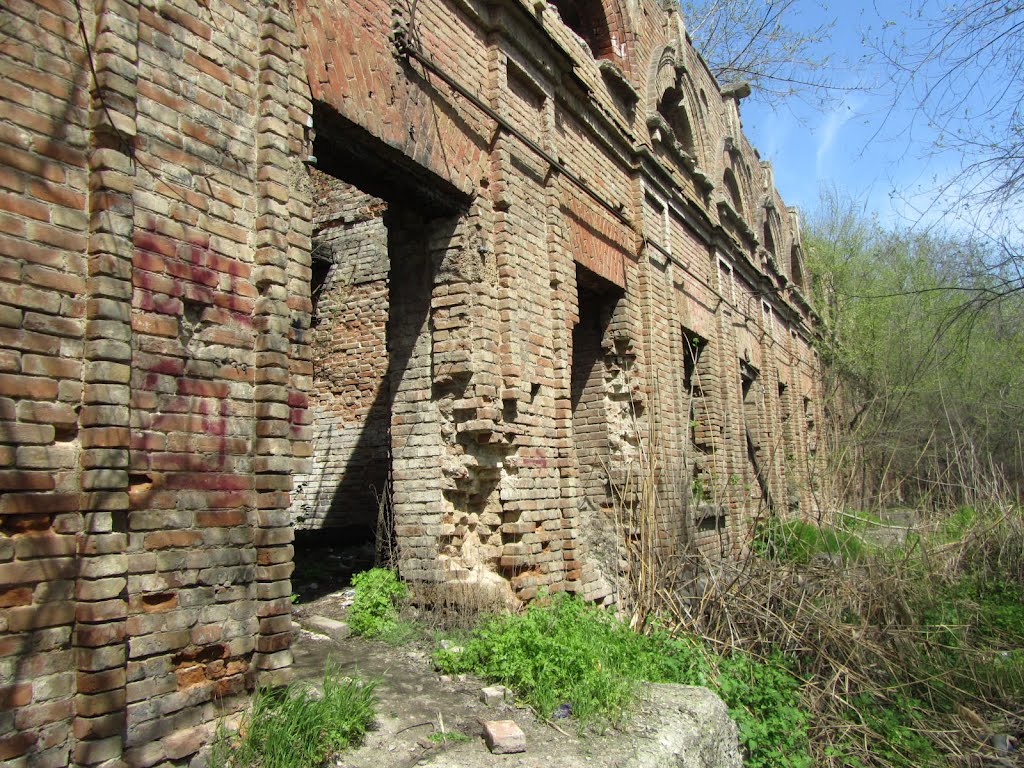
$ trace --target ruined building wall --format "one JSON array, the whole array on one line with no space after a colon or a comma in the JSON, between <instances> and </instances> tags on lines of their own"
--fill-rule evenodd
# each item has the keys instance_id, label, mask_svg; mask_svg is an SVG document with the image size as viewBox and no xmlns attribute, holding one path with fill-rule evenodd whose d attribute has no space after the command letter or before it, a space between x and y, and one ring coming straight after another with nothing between
<instances>
[{"instance_id":1,"label":"ruined building wall","mask_svg":"<svg viewBox=\"0 0 1024 768\"><path fill-rule=\"evenodd\" d=\"M310 409L313 432L311 472L293 477L292 514L297 528L353 528L372 531L376 524L379 500L386 494L390 464L390 401L388 377L387 329L390 305L388 240L383 218L388 206L381 200L314 169L310 171L314 195L313 238L311 295L314 307L309 334L313 353L313 386Z\"/></svg>"},{"instance_id":2,"label":"ruined building wall","mask_svg":"<svg viewBox=\"0 0 1024 768\"><path fill-rule=\"evenodd\" d=\"M1 358L4 366L0 442L6 459L0 495L0 679L0 759L41 766L92 765L120 759L137 766L186 759L205 742L218 715L241 708L258 672L268 679L288 665L291 530L286 511L295 438L302 438L304 351L293 334L292 312L308 312L308 302L289 280L309 281L309 194L303 187L304 126L311 107L290 17L269 3L63 3L4 3L0 47L3 175Z\"/></svg>"},{"instance_id":3,"label":"ruined building wall","mask_svg":"<svg viewBox=\"0 0 1024 768\"><path fill-rule=\"evenodd\" d=\"M765 508L811 515L820 501L820 384L797 218L774 190L771 173L741 133L741 89L720 89L688 42L679 12L654 1L601 0L602 17L572 30L570 2L427 0L417 2L190 0L9 0L0 11L0 453L0 759L37 765L169 765L188 760L210 736L216 716L238 710L257 679L283 680L289 664L294 530L374 529L377 497L389 477L399 571L417 584L485 590L510 603L568 590L605 605L623 600L625 531L614 508L630 477L653 471L662 502L650 533L666 556L695 547L716 558L734 555Z\"/></svg>"}]
</instances>

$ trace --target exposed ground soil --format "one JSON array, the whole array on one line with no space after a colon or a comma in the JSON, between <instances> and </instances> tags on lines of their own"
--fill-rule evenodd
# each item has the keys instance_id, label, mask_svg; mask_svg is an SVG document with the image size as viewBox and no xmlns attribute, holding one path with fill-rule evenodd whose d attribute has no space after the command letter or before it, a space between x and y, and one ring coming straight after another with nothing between
<instances>
[{"instance_id":1,"label":"exposed ground soil","mask_svg":"<svg viewBox=\"0 0 1024 768\"><path fill-rule=\"evenodd\" d=\"M321 679L327 658L333 658L344 674L376 681L377 723L360 747L341 755L334 764L340 768L410 768L419 764L442 768L478 768L484 766L527 768L568 768L572 766L611 766L624 763L628 755L623 753L624 745L614 732L580 737L571 721L553 726L541 721L531 710L511 703L490 707L481 701L481 689L488 684L466 675L455 679L439 675L430 661L431 642L419 639L397 647L353 636L341 642L301 629L294 645L296 678L314 681ZM483 742L481 720L513 719L526 734L527 752L509 755L492 755ZM314 615L343 620L352 592L345 589L296 606L296 619L300 625ZM458 732L469 737L469 741L437 744L427 737L443 728L447 732Z\"/></svg>"}]
</instances>

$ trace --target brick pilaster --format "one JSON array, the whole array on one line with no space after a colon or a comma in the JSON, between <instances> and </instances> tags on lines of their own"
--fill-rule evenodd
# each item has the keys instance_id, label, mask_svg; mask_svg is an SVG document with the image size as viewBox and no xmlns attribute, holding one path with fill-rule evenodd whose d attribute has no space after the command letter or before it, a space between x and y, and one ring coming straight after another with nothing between
<instances>
[{"instance_id":1,"label":"brick pilaster","mask_svg":"<svg viewBox=\"0 0 1024 768\"><path fill-rule=\"evenodd\" d=\"M138 44L138 4L132 0L99 0L95 7L95 35L91 45L95 79L91 109L91 150L89 160L89 236L82 406L80 416L82 506L84 530L80 537L74 641L78 676L74 728L76 743L72 760L83 767L118 761L124 748L127 643L126 519L129 502L129 417L131 350L132 251L134 166L132 147L136 133L136 100Z\"/></svg>"},{"instance_id":2,"label":"brick pilaster","mask_svg":"<svg viewBox=\"0 0 1024 768\"><path fill-rule=\"evenodd\" d=\"M254 392L256 427L253 468L257 495L257 611L259 626L254 663L264 682L284 682L291 660L290 582L293 532L288 514L294 460L291 449L282 450L283 441L291 437L292 417L289 358L292 353L292 311L289 305L288 277L291 228L291 203L295 156L293 126L287 121L292 87L289 77L296 42L293 18L274 3L261 10L258 93L256 258L253 279L259 293L254 312L256 363ZM305 323L299 322L300 329L308 325L309 307L305 307Z\"/></svg>"}]
</instances>

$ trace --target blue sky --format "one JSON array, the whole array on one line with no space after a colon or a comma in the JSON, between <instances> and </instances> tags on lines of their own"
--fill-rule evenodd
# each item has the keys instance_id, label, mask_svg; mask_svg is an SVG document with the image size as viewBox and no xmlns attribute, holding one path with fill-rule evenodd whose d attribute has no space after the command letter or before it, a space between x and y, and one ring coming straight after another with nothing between
<instances>
[{"instance_id":1,"label":"blue sky","mask_svg":"<svg viewBox=\"0 0 1024 768\"><path fill-rule=\"evenodd\" d=\"M809 212L815 210L822 186L834 186L863 205L867 213L876 213L885 225L897 226L917 218L913 205L930 200L928 189L957 168L957 158L935 154L927 127L919 121L910 130L916 103L909 93L902 99L894 97L892 71L873 55L870 41L879 41L882 34L914 34L904 20L887 28L872 3L834 3L826 10L812 0L798 0L792 22L811 29L824 20L836 19L830 40L822 49L832 55L831 81L838 86L859 88L848 92L836 91L832 102L790 100L784 105L767 105L752 97L741 103L741 115L746 133L763 158L772 161L776 183L786 202ZM909 8L905 0L886 4L889 21L897 21Z\"/></svg>"}]
</instances>

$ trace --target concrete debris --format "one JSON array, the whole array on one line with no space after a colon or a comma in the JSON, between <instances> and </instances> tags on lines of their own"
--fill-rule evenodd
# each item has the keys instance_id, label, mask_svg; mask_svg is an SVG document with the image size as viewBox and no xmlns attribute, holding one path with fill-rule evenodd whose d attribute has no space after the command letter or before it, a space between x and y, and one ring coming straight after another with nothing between
<instances>
[{"instance_id":1,"label":"concrete debris","mask_svg":"<svg viewBox=\"0 0 1024 768\"><path fill-rule=\"evenodd\" d=\"M485 687L481 691L481 701L489 707L495 707L512 700L512 694L510 690L504 686L498 685Z\"/></svg>"},{"instance_id":2,"label":"concrete debris","mask_svg":"<svg viewBox=\"0 0 1024 768\"><path fill-rule=\"evenodd\" d=\"M351 631L347 623L337 620L318 615L304 619L305 626L308 630L325 635L336 641L340 641L347 638L351 635Z\"/></svg>"},{"instance_id":3,"label":"concrete debris","mask_svg":"<svg viewBox=\"0 0 1024 768\"><path fill-rule=\"evenodd\" d=\"M742 762L736 725L729 715L725 703L715 694L706 688L668 684L650 684L636 722L644 725L635 729L629 737L635 748L622 768L741 768Z\"/></svg>"}]
</instances>

